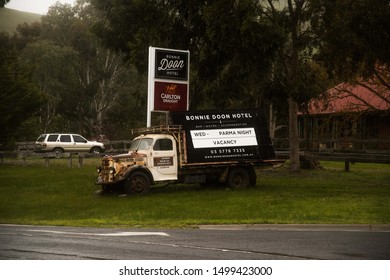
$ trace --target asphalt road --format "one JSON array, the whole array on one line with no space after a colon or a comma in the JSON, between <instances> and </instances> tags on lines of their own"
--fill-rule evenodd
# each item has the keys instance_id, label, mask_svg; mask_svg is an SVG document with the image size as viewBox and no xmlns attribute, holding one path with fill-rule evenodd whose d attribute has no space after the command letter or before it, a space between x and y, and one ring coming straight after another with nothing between
<instances>
[{"instance_id":1,"label":"asphalt road","mask_svg":"<svg viewBox=\"0 0 390 280\"><path fill-rule=\"evenodd\" d=\"M262 259L269 260L291 260L300 259L355 260L359 259L366 260L390 260L390 226L373 226L363 225L359 226L337 225L320 226L312 225L269 225L201 226L197 229L158 229L100 228L52 227L38 226L10 225L0 225L0 259L22 260L43 260L47 259L56 260L70 259L75 260L97 260L101 259L108 260L213 260L221 259L230 260Z\"/></svg>"}]
</instances>

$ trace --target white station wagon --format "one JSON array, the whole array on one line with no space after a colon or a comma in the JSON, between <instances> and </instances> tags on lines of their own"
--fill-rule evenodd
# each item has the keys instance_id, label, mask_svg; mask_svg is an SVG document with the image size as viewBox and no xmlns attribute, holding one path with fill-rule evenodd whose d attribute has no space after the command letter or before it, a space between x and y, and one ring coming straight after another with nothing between
<instances>
[{"instance_id":1,"label":"white station wagon","mask_svg":"<svg viewBox=\"0 0 390 280\"><path fill-rule=\"evenodd\" d=\"M94 141L89 141L81 135L75 134L49 133L51 134L41 134L38 138L35 143L35 152L53 152L60 156L65 152L82 152L99 153L103 153L105 149L104 144L100 142Z\"/></svg>"}]
</instances>

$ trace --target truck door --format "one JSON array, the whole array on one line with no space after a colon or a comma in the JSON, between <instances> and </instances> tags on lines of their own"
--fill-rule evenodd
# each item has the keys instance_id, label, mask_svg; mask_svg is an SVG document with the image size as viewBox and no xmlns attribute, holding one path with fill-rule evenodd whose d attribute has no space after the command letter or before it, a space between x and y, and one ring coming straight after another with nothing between
<instances>
[{"instance_id":1,"label":"truck door","mask_svg":"<svg viewBox=\"0 0 390 280\"><path fill-rule=\"evenodd\" d=\"M152 148L152 155L150 164L152 173L155 181L173 180L177 180L177 171L178 167L177 160L176 146L173 138L165 137L163 138L157 138Z\"/></svg>"}]
</instances>

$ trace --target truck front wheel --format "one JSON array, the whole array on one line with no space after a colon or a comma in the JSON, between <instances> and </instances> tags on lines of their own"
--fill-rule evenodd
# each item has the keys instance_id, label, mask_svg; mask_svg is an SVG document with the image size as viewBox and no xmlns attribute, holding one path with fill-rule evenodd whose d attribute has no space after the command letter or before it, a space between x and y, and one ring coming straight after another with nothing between
<instances>
[{"instance_id":1,"label":"truck front wheel","mask_svg":"<svg viewBox=\"0 0 390 280\"><path fill-rule=\"evenodd\" d=\"M126 181L124 185L124 192L127 194L132 195L139 195L144 194L150 191L150 183L149 179L146 174L145 174L141 172L137 172L133 174L132 174Z\"/></svg>"},{"instance_id":2,"label":"truck front wheel","mask_svg":"<svg viewBox=\"0 0 390 280\"><path fill-rule=\"evenodd\" d=\"M250 184L250 178L249 173L246 169L242 168L233 168L229 173L227 179L227 183L229 187L233 188L237 188L248 187Z\"/></svg>"}]
</instances>

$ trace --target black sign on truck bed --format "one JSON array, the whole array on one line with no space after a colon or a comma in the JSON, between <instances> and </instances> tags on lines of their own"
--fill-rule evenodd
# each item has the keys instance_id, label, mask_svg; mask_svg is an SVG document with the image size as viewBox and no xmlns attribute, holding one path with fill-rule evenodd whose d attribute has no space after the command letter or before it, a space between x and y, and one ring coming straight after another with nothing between
<instances>
[{"instance_id":1,"label":"black sign on truck bed","mask_svg":"<svg viewBox=\"0 0 390 280\"><path fill-rule=\"evenodd\" d=\"M172 124L177 125L182 125L186 132L186 140L188 163L205 162L260 160L274 159L275 155L263 110L232 110L216 111L212 111L199 111L171 112L170 116Z\"/></svg>"}]
</instances>

